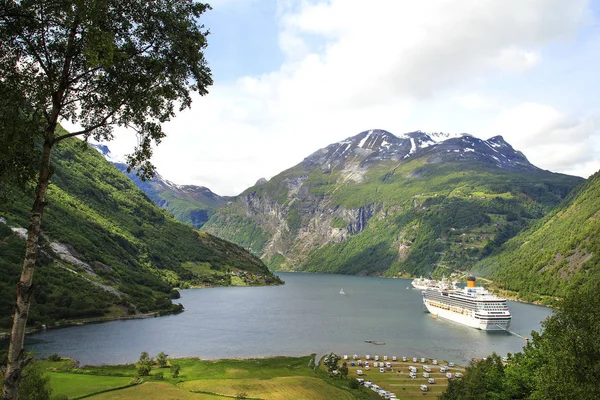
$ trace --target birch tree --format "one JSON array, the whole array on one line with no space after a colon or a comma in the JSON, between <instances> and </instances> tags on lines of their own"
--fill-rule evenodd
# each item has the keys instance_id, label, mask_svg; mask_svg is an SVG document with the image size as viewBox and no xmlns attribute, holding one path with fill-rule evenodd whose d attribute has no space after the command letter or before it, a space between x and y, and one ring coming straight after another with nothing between
<instances>
[{"instance_id":1,"label":"birch tree","mask_svg":"<svg viewBox=\"0 0 600 400\"><path fill-rule=\"evenodd\" d=\"M64 140L74 136L102 141L113 139L115 127L126 127L137 132L138 144L127 158L130 168L135 168L144 177L151 177L155 169L149 161L153 144L158 144L165 135L160 125L175 116L175 111L190 107L193 92L204 96L212 82L211 72L204 57L208 33L200 21L201 16L210 9L210 5L189 0L24 0L18 1L0 0L0 98L16 93L26 104L28 123L40 130L24 137L38 137L41 145L35 194L27 236L25 257L19 283L7 365L3 368L4 380L1 399L16 399L21 372L28 361L24 355L23 341L32 292L32 279L38 253L38 242L47 189L50 181L52 148ZM82 129L66 134L56 134L56 127L61 120L71 121Z\"/></svg>"}]
</instances>

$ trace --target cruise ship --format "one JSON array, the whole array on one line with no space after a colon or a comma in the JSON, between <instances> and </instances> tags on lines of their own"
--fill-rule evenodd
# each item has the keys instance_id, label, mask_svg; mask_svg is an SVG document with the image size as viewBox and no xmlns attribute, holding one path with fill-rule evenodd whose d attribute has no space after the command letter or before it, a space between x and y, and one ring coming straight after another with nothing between
<instances>
[{"instance_id":1,"label":"cruise ship","mask_svg":"<svg viewBox=\"0 0 600 400\"><path fill-rule=\"evenodd\" d=\"M427 288L431 288L439 286L437 281L430 278L426 279L421 276L420 278L415 278L411 283L411 284L415 289L426 290Z\"/></svg>"},{"instance_id":2,"label":"cruise ship","mask_svg":"<svg viewBox=\"0 0 600 400\"><path fill-rule=\"evenodd\" d=\"M506 299L496 296L482 287L476 287L476 281L474 277L468 277L467 286L463 289L447 286L433 288L429 287L422 291L424 305L432 315L475 328L483 330L508 330L511 320L511 315L507 305Z\"/></svg>"}]
</instances>

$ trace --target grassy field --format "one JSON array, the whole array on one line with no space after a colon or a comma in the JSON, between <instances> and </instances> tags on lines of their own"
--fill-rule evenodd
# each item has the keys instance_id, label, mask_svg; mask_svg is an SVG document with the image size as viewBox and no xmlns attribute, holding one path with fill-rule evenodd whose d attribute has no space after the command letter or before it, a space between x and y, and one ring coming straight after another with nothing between
<instances>
[{"instance_id":1,"label":"grassy field","mask_svg":"<svg viewBox=\"0 0 600 400\"><path fill-rule=\"evenodd\" d=\"M325 400L330 399L381 399L376 393L366 388L349 389L350 380L358 377L357 370L363 370L362 378L396 394L400 399L435 398L448 386L445 374L439 371L439 365L448 364L440 360L435 366L429 358L425 362L394 361L390 355L391 370L383 372L373 366L373 356L370 361L370 370L358 365L358 360L348 360L349 373L347 379L329 377L324 366L314 367L314 355L302 357L278 357L259 359L202 360L196 358L173 359L169 362L180 365L180 375L176 378L172 377L170 368L153 367L149 376L139 377L135 365L117 365L76 367L73 361L66 359L59 361L41 360L39 364L49 377L54 396L65 396L70 399L123 400L149 399L170 400L243 398L276 400L297 399ZM429 384L423 376L423 365L429 365L432 370L429 376L435 379L435 384ZM411 364L418 368L417 378L410 378L408 368ZM451 367L449 373L464 372L463 367ZM419 389L421 384L427 384L429 391L424 393ZM351 366L351 361L355 362L356 366ZM366 360L361 357L363 365Z\"/></svg>"},{"instance_id":2,"label":"grassy field","mask_svg":"<svg viewBox=\"0 0 600 400\"><path fill-rule=\"evenodd\" d=\"M184 382L181 386L191 391L199 391L205 393L216 393L220 395L234 397L239 393L246 393L248 398L253 398L277 400L298 399L311 399L318 400L339 399L341 400L346 399L353 400L355 397L352 393L343 391L319 377L295 376L288 377L278 377L270 379L220 379L200 380Z\"/></svg>"},{"instance_id":3,"label":"grassy field","mask_svg":"<svg viewBox=\"0 0 600 400\"><path fill-rule=\"evenodd\" d=\"M119 390L103 393L86 398L94 400L157 400L208 400L223 399L223 396L200 393L193 393L169 383L161 382L146 382L135 386Z\"/></svg>"},{"instance_id":4,"label":"grassy field","mask_svg":"<svg viewBox=\"0 0 600 400\"><path fill-rule=\"evenodd\" d=\"M63 360L55 362L47 360L39 361L42 367L50 377L50 382L54 396L62 395L72 399L80 398L126 400L131 399L167 399L171 400L241 398L266 399L370 399L379 397L363 388L359 390L348 388L349 379L330 378L322 369L313 369L314 355L304 357L279 357L260 359L202 360L195 358L187 358L170 360L180 366L180 374L176 379L171 376L170 368L159 368L155 366L148 377L138 378L135 365L91 366L75 368L71 360Z\"/></svg>"},{"instance_id":5,"label":"grassy field","mask_svg":"<svg viewBox=\"0 0 600 400\"><path fill-rule=\"evenodd\" d=\"M69 398L76 398L93 393L102 392L111 389L130 386L132 379L127 377L103 376L88 375L67 373L51 373L51 384L53 388L53 393L65 395Z\"/></svg>"}]
</instances>

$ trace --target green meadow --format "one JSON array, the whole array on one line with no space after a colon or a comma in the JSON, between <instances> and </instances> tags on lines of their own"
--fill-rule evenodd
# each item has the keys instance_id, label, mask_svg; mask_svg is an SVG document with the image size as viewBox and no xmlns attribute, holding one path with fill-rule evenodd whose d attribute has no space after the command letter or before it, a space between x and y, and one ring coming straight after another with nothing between
<instances>
[{"instance_id":1,"label":"green meadow","mask_svg":"<svg viewBox=\"0 0 600 400\"><path fill-rule=\"evenodd\" d=\"M196 358L171 359L166 368L152 367L149 376L139 377L136 365L92 366L77 367L71 360L51 361L47 360L39 361L40 366L49 377L54 398L110 400L157 399L169 400L242 398L253 399L350 399L375 399L380 397L365 388L351 389L349 385L350 379L332 378L320 368L315 368L315 355L302 357L280 357L256 359L204 360ZM171 367L174 363L180 366L179 374L175 379L172 375Z\"/></svg>"},{"instance_id":2,"label":"green meadow","mask_svg":"<svg viewBox=\"0 0 600 400\"><path fill-rule=\"evenodd\" d=\"M298 399L324 400L331 399L381 399L375 392L364 387L352 388L351 381L358 377L357 370L362 369L362 378L396 394L398 398L407 399L437 398L447 386L445 374L439 372L439 366L432 365L432 360L426 359L425 363L408 361L390 361L391 369L381 373L379 368L366 369L358 366L351 366L348 359L349 374L347 378L331 377L321 363L316 364L315 354L302 357L280 357L253 359L202 360L198 358L170 359L166 367L160 368L154 363L148 376L139 376L137 364L119 365L89 366L78 367L76 362L68 359L58 361L42 360L36 363L50 379L53 399L133 400L140 399L178 400L197 399L264 399L275 400ZM422 367L426 364L432 367L431 377L435 378L435 384L428 384L426 379L422 377ZM408 365L415 365L419 371L415 379L409 377ZM179 375L173 378L172 365L179 365ZM451 373L464 372L464 367L449 368ZM420 389L420 384L427 384L430 390L423 393ZM447 364L440 360L439 365Z\"/></svg>"}]
</instances>

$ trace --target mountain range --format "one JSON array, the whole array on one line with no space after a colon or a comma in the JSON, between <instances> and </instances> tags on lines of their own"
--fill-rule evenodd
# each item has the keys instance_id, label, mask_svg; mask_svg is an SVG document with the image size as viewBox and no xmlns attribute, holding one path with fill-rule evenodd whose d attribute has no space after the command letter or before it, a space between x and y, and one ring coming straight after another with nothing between
<instances>
[{"instance_id":1,"label":"mountain range","mask_svg":"<svg viewBox=\"0 0 600 400\"><path fill-rule=\"evenodd\" d=\"M178 297L177 287L227 285L272 284L282 283L260 260L238 246L175 220L169 213L158 207L129 179L94 150L78 139L62 141L54 150L52 162L53 173L47 196L40 243L40 254L34 276L34 295L28 321L31 326L63 324L67 319L124 317L153 312L165 313L180 311L181 307L170 300ZM25 244L24 236L29 218L31 197L25 196L0 206L0 329L10 326Z\"/></svg>"},{"instance_id":2,"label":"mountain range","mask_svg":"<svg viewBox=\"0 0 600 400\"><path fill-rule=\"evenodd\" d=\"M543 170L530 163L524 155L499 136L485 140L466 134L411 132L397 136L384 130L374 128L318 150L299 163L268 180L262 179L239 195L225 199L217 196L222 202L205 203L197 196L196 210L205 210L210 217L202 229L239 245L261 257L271 269L282 270L391 276L440 275L468 271L477 265L481 274L493 274L496 269L478 264L491 255L498 257L505 242L524 229L532 226L557 206L585 179ZM161 194L162 198L183 198L180 187L158 179L153 185L166 189Z\"/></svg>"}]
</instances>

